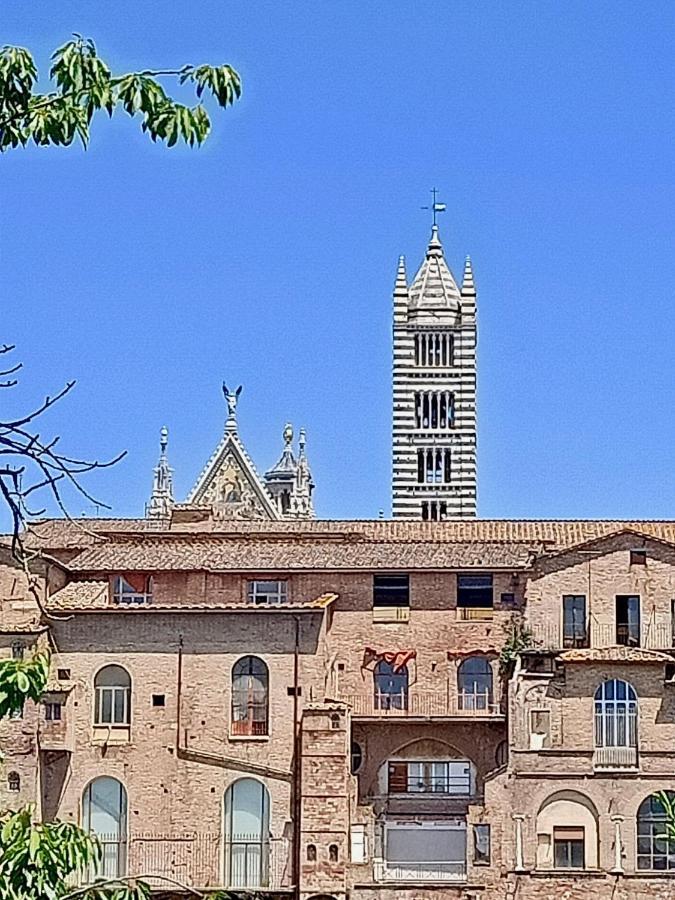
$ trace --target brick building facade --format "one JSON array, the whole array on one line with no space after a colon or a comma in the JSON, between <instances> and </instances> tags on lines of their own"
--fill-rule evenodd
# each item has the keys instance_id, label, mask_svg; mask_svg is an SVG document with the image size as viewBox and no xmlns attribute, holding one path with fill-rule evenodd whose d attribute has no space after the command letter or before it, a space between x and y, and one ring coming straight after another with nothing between
<instances>
[{"instance_id":1,"label":"brick building facade","mask_svg":"<svg viewBox=\"0 0 675 900\"><path fill-rule=\"evenodd\" d=\"M675 588L675 522L517 522L468 519L444 522L232 521L187 504L173 504L170 517L129 520L45 521L31 537L44 556L38 573L45 592L39 610L7 553L0 560L1 635L5 656L47 642L53 649L52 676L43 702L25 707L23 717L0 723L0 745L5 756L0 802L12 808L33 800L41 816L80 822L103 837L105 873L145 874L158 889L227 887L285 897L373 900L549 900L675 898L675 844L664 838L659 791L675 791L675 653L673 635Z\"/></svg>"}]
</instances>

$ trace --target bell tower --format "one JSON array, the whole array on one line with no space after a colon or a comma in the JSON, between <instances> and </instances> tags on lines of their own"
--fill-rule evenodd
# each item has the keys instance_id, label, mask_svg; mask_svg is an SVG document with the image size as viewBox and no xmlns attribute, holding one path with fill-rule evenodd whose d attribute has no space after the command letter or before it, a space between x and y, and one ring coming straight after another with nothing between
<instances>
[{"instance_id":1,"label":"bell tower","mask_svg":"<svg viewBox=\"0 0 675 900\"><path fill-rule=\"evenodd\" d=\"M438 520L476 516L476 294L471 263L467 256L460 288L446 262L435 214L445 209L444 204L436 203L434 191L433 220L431 236L424 259L414 279L408 284L404 258L400 257L393 297L393 518Z\"/></svg>"}]
</instances>

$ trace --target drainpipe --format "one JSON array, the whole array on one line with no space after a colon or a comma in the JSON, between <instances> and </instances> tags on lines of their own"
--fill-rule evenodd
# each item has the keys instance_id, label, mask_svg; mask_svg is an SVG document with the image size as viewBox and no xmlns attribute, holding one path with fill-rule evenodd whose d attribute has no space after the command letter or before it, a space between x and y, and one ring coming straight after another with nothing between
<instances>
[{"instance_id":1,"label":"drainpipe","mask_svg":"<svg viewBox=\"0 0 675 900\"><path fill-rule=\"evenodd\" d=\"M294 644L293 703L294 743L293 790L294 794L292 806L293 812L293 866L296 900L300 900L301 839L301 735L299 717L299 682L300 624L298 616L294 616L295 639Z\"/></svg>"},{"instance_id":2,"label":"drainpipe","mask_svg":"<svg viewBox=\"0 0 675 900\"><path fill-rule=\"evenodd\" d=\"M179 641L177 665L177 694L176 733L176 753L178 759L178 753L180 749L181 710L182 704L182 684L183 662L183 637L181 633L179 636Z\"/></svg>"}]
</instances>

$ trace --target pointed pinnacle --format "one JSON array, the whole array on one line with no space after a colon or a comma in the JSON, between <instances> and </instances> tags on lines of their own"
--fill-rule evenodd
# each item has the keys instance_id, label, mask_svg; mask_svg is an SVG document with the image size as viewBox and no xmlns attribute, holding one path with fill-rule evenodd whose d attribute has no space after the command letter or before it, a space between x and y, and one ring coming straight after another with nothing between
<instances>
[{"instance_id":1,"label":"pointed pinnacle","mask_svg":"<svg viewBox=\"0 0 675 900\"><path fill-rule=\"evenodd\" d=\"M470 257L467 255L464 268L462 284L461 290L462 294L476 294L472 265Z\"/></svg>"},{"instance_id":2,"label":"pointed pinnacle","mask_svg":"<svg viewBox=\"0 0 675 900\"><path fill-rule=\"evenodd\" d=\"M405 262L405 257L401 255L399 258L394 290L394 294L399 295L403 294L407 295L408 290L406 269Z\"/></svg>"},{"instance_id":3,"label":"pointed pinnacle","mask_svg":"<svg viewBox=\"0 0 675 900\"><path fill-rule=\"evenodd\" d=\"M440 239L438 225L434 224L432 227L431 236L426 254L427 258L432 257L438 257L443 256L443 248Z\"/></svg>"}]
</instances>

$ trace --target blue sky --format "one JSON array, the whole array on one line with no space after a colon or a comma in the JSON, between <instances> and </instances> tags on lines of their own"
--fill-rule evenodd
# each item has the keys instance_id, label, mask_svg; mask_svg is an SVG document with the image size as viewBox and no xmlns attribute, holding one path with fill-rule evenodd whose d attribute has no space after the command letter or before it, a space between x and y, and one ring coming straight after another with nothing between
<instances>
[{"instance_id":1,"label":"blue sky","mask_svg":"<svg viewBox=\"0 0 675 900\"><path fill-rule=\"evenodd\" d=\"M20 390L2 398L6 409L22 408L74 377L75 392L43 421L72 453L102 457L127 448L123 463L87 483L119 515L140 514L148 493L161 425L167 423L178 497L184 497L221 435L225 414L220 381L244 385L239 418L242 437L261 471L277 460L285 421L305 426L321 517L374 517L390 503L390 296L399 253L416 269L428 238L428 190L436 184L448 208L440 223L446 254L457 275L466 252L472 255L479 293L479 515L506 517L669 517L675 513L673 386L675 381L673 78L674 11L670 2L445 2L263 2L119 0L112 5L70 0L37 8L20 0L4 0L0 14L2 41L28 46L45 72L49 53L74 31L92 37L114 70L228 61L242 73L245 97L233 110L213 112L213 135L201 150L155 147L125 115L95 122L90 150L28 149L0 157L1 340L16 343L26 368ZM95 510L73 498L73 513Z\"/></svg>"}]
</instances>

